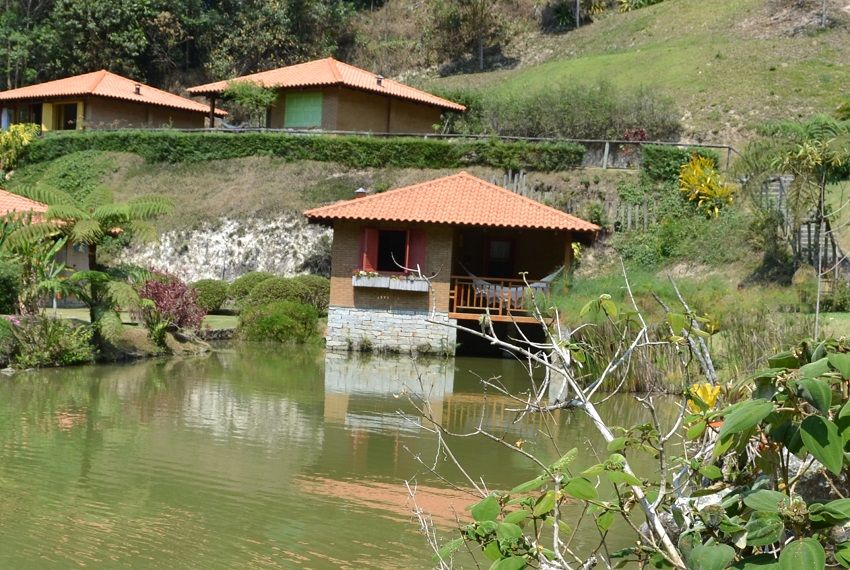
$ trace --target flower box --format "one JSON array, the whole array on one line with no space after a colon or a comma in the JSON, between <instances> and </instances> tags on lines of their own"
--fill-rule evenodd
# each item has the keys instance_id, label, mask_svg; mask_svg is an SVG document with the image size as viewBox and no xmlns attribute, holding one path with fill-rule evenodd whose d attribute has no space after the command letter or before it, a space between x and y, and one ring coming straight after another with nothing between
<instances>
[{"instance_id":1,"label":"flower box","mask_svg":"<svg viewBox=\"0 0 850 570\"><path fill-rule=\"evenodd\" d=\"M353 275L351 284L355 287L378 288L403 291L420 292L428 292L429 286L427 280L413 277L403 276L371 275Z\"/></svg>"},{"instance_id":2,"label":"flower box","mask_svg":"<svg viewBox=\"0 0 850 570\"><path fill-rule=\"evenodd\" d=\"M418 292L427 292L429 288L429 284L426 280L417 278L399 278L395 279L390 279L389 289L396 290Z\"/></svg>"},{"instance_id":3,"label":"flower box","mask_svg":"<svg viewBox=\"0 0 850 570\"><path fill-rule=\"evenodd\" d=\"M354 275L352 278L352 285L355 287L380 288L390 288L390 283L391 279L389 276L373 275Z\"/></svg>"}]
</instances>

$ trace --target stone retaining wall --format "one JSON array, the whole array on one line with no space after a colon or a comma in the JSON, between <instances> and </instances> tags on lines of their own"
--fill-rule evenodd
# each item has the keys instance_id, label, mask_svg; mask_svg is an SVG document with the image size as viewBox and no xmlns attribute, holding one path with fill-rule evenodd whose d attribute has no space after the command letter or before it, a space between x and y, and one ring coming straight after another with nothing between
<instances>
[{"instance_id":1,"label":"stone retaining wall","mask_svg":"<svg viewBox=\"0 0 850 570\"><path fill-rule=\"evenodd\" d=\"M364 309L341 307L329 307L327 333L327 349L331 351L345 351L419 353L437 353L454 354L456 341L456 329L438 323L428 322L429 320L455 324L453 320L448 318L448 313L437 313L432 316L428 311Z\"/></svg>"}]
</instances>

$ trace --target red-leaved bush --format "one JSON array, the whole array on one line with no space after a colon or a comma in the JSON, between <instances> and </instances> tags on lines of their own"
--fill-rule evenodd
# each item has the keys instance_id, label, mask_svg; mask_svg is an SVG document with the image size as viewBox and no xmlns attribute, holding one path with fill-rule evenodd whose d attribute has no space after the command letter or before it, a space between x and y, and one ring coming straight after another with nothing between
<instances>
[{"instance_id":1,"label":"red-leaved bush","mask_svg":"<svg viewBox=\"0 0 850 570\"><path fill-rule=\"evenodd\" d=\"M159 320L178 327L197 330L200 326L206 314L198 304L197 292L174 275L156 271L152 271L152 278L144 282L138 289L140 297L152 301ZM141 314L146 323L152 320L153 315ZM152 309L143 309L142 313L146 312Z\"/></svg>"}]
</instances>

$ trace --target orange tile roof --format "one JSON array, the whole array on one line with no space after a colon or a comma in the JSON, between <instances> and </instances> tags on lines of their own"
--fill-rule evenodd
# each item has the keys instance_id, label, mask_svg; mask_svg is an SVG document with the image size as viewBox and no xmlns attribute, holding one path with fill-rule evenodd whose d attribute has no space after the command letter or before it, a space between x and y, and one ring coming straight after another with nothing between
<instances>
[{"instance_id":1,"label":"orange tile roof","mask_svg":"<svg viewBox=\"0 0 850 570\"><path fill-rule=\"evenodd\" d=\"M0 92L0 102L7 101L35 100L51 97L62 97L92 95L196 112L208 113L209 109L207 105L178 95L154 88L104 70L94 72ZM220 116L227 115L223 110L217 110L216 114ZM136 95L136 85L140 85L140 93Z\"/></svg>"},{"instance_id":2,"label":"orange tile roof","mask_svg":"<svg viewBox=\"0 0 850 570\"><path fill-rule=\"evenodd\" d=\"M595 232L601 229L596 225L480 179L465 172L418 184L364 197L344 201L306 211L304 215L312 222L326 222L342 220L410 222L473 226L562 230Z\"/></svg>"},{"instance_id":3,"label":"orange tile roof","mask_svg":"<svg viewBox=\"0 0 850 570\"><path fill-rule=\"evenodd\" d=\"M43 215L48 209L47 205L13 193L0 189L0 219L11 214L21 214L34 213L33 221L43 221Z\"/></svg>"},{"instance_id":4,"label":"orange tile roof","mask_svg":"<svg viewBox=\"0 0 850 570\"><path fill-rule=\"evenodd\" d=\"M293 88L338 85L396 97L457 111L466 111L464 106L420 90L408 86L393 80L384 78L379 85L376 74L339 61L332 58L326 58L235 78L231 81L251 81L270 88ZM230 80L226 80L188 88L189 94L219 94L226 89Z\"/></svg>"}]
</instances>

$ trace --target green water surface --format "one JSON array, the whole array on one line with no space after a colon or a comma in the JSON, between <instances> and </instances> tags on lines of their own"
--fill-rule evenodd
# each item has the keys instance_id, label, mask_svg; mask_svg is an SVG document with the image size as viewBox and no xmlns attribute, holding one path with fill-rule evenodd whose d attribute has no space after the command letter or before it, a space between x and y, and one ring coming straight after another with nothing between
<instances>
[{"instance_id":1,"label":"green water surface","mask_svg":"<svg viewBox=\"0 0 850 570\"><path fill-rule=\"evenodd\" d=\"M443 425L455 432L473 432L480 422L509 441L550 460L575 445L583 452L578 463L589 465L598 461L588 450L597 439L588 421L578 413L560 412L547 422L538 417L516 422L515 403L491 393L485 398L479 377L501 377L506 386L520 390L530 383L520 364L512 360L468 359L414 363L408 359L351 359L317 350L241 347L197 359L155 361L20 373L0 381L0 568L429 568L431 555L411 513L412 503L403 481L416 479L418 504L433 515L442 536L451 536L455 517L465 518L464 506L476 501L460 472L442 455L435 457L435 438L407 396L430 408ZM483 477L490 489L509 488L537 475L538 469L526 459L480 436L452 440L453 449L471 477ZM604 414L627 425L646 417L630 395L614 398L603 407ZM634 539L627 529L614 527L613 546L627 546ZM584 530L577 536L578 545L593 546L598 536Z\"/></svg>"}]
</instances>

